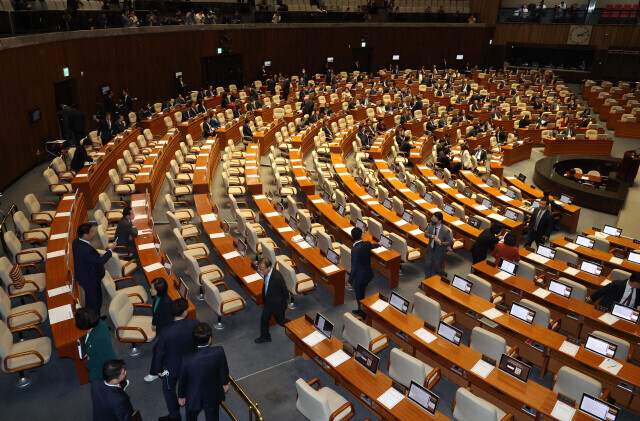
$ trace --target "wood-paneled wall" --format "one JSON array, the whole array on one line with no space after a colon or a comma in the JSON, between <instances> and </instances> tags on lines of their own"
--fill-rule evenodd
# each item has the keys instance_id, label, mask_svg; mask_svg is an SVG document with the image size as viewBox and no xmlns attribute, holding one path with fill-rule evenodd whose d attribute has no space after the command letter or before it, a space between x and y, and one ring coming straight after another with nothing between
<instances>
[{"instance_id":1,"label":"wood-paneled wall","mask_svg":"<svg viewBox=\"0 0 640 421\"><path fill-rule=\"evenodd\" d=\"M318 72L323 68L326 57L333 56L335 70L351 70L351 46L358 47L364 34L369 33L368 47L373 47L373 69L387 66L393 54L399 54L401 68L441 63L443 58L454 64L456 54L464 54L466 62L483 64L488 41L494 27L483 25L408 25L384 27L369 25L346 26L334 25L243 26L215 27L206 30L183 28L166 32L159 28L145 28L147 33L130 34L121 30L114 30L112 37L104 30L91 37L47 42L47 35L43 35L43 43L0 50L0 78L2 85L0 96L3 105L0 109L0 147L3 152L3 163L0 167L0 190L45 158L43 138L50 136L55 139L59 137L54 90L54 84L72 78L77 80L80 107L87 121L87 131L96 128L90 117L102 101L98 92L100 85L109 84L117 97L122 87L128 87L131 95L138 98L135 105L138 109L144 100L154 102L175 95L174 71L182 71L189 87L199 88L202 80L201 57L216 56L222 33L230 33L233 38L231 43L234 53L243 53L245 81L254 80L263 60L272 60L271 70L295 75L304 67L310 72ZM36 108L42 109L42 120L34 124L29 123L27 112ZM69 78L63 76L63 67L71 69Z\"/></svg>"},{"instance_id":2,"label":"wood-paneled wall","mask_svg":"<svg viewBox=\"0 0 640 421\"><path fill-rule=\"evenodd\" d=\"M471 12L475 15L479 16L479 22L484 23L492 23L492 24L497 22L498 12L500 8L501 0L470 0L470 6Z\"/></svg>"}]
</instances>

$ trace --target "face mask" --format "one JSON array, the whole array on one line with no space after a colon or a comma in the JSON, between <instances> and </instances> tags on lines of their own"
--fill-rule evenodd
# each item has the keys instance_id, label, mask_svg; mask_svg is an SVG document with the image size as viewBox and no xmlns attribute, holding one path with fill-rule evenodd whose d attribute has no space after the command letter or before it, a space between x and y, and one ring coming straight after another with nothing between
<instances>
[{"instance_id":1,"label":"face mask","mask_svg":"<svg viewBox=\"0 0 640 421\"><path fill-rule=\"evenodd\" d=\"M438 221L431 221L431 225L436 226L438 225Z\"/></svg>"}]
</instances>

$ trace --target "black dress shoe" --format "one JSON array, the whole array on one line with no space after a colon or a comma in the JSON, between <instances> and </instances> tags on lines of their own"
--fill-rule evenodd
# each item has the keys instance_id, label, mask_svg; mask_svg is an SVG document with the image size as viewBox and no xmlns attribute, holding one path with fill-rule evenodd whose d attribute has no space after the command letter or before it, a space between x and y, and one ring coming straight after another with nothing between
<instances>
[{"instance_id":1,"label":"black dress shoe","mask_svg":"<svg viewBox=\"0 0 640 421\"><path fill-rule=\"evenodd\" d=\"M271 338L266 338L260 337L254 340L254 342L258 344L263 343L270 342L272 341Z\"/></svg>"},{"instance_id":2,"label":"black dress shoe","mask_svg":"<svg viewBox=\"0 0 640 421\"><path fill-rule=\"evenodd\" d=\"M107 318L106 314L105 316L100 316L100 319L103 320L103 321L107 319Z\"/></svg>"}]
</instances>

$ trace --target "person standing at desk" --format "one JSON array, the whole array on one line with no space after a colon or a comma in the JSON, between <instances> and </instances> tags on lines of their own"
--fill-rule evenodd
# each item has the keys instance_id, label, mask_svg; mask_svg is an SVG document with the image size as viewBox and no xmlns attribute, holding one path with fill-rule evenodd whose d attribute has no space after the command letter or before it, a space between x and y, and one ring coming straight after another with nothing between
<instances>
[{"instance_id":1,"label":"person standing at desk","mask_svg":"<svg viewBox=\"0 0 640 421\"><path fill-rule=\"evenodd\" d=\"M98 125L98 135L100 138L103 146L107 144L113 137L113 129L111 117L111 112L106 112L104 118Z\"/></svg>"},{"instance_id":2,"label":"person standing at desk","mask_svg":"<svg viewBox=\"0 0 640 421\"><path fill-rule=\"evenodd\" d=\"M207 115L205 115L202 127L203 131L203 137L206 139L214 136L215 130L213 126L212 126L210 122L211 118Z\"/></svg>"},{"instance_id":3,"label":"person standing at desk","mask_svg":"<svg viewBox=\"0 0 640 421\"><path fill-rule=\"evenodd\" d=\"M525 246L528 247L535 241L537 246L542 245L549 239L553 226L554 221L552 212L549 208L550 201L548 197L543 197L539 202L539 207L534 210L530 219L527 237L525 242Z\"/></svg>"},{"instance_id":4,"label":"person standing at desk","mask_svg":"<svg viewBox=\"0 0 640 421\"><path fill-rule=\"evenodd\" d=\"M501 258L515 262L520 262L519 249L516 243L516 236L511 232L507 232L504 237L504 241L497 244L493 250L492 255L498 262Z\"/></svg>"},{"instance_id":5,"label":"person standing at desk","mask_svg":"<svg viewBox=\"0 0 640 421\"><path fill-rule=\"evenodd\" d=\"M74 155L71 161L70 168L76 173L82 170L85 165L85 162L91 162L92 160L88 153L90 148L92 149L92 140L88 137L83 140L82 146L77 147Z\"/></svg>"},{"instance_id":6,"label":"person standing at desk","mask_svg":"<svg viewBox=\"0 0 640 421\"><path fill-rule=\"evenodd\" d=\"M123 210L123 216L117 226L115 236L117 239L117 245L126 248L130 253L135 253L136 247L134 240L138 234L138 230L132 223L134 216L130 207L125 207Z\"/></svg>"},{"instance_id":7,"label":"person standing at desk","mask_svg":"<svg viewBox=\"0 0 640 421\"><path fill-rule=\"evenodd\" d=\"M358 308L352 312L359 316L365 317L365 313L360 309L360 301L365 298L365 291L367 286L372 280L374 275L371 263L371 250L380 246L379 245L368 241L362 241L362 229L358 227L354 227L351 232L354 242L351 251L351 271L347 282L349 286L355 290L356 299Z\"/></svg>"},{"instance_id":8,"label":"person standing at desk","mask_svg":"<svg viewBox=\"0 0 640 421\"><path fill-rule=\"evenodd\" d=\"M124 361L115 359L106 362L102 369L102 375L104 379L95 379L91 384L91 396L93 407L93 421L131 421L134 411L129 397L121 386L121 383L125 381L127 373Z\"/></svg>"},{"instance_id":9,"label":"person standing at desk","mask_svg":"<svg viewBox=\"0 0 640 421\"><path fill-rule=\"evenodd\" d=\"M484 230L478 237L471 248L473 264L486 260L489 250L493 250L500 240L499 234L502 230L502 224L498 223L493 223L490 227Z\"/></svg>"},{"instance_id":10,"label":"person standing at desk","mask_svg":"<svg viewBox=\"0 0 640 421\"><path fill-rule=\"evenodd\" d=\"M636 309L640 304L640 273L634 272L628 280L616 280L597 290L589 297L587 302L591 303L600 299L598 305L605 307L611 311L614 304L618 303Z\"/></svg>"},{"instance_id":11,"label":"person standing at desk","mask_svg":"<svg viewBox=\"0 0 640 421\"><path fill-rule=\"evenodd\" d=\"M102 288L101 281L105 274L104 264L112 257L112 251L116 246L115 242L110 245L105 253L101 256L95 248L90 243L93 237L94 233L90 224L81 224L77 230L77 238L73 240L72 247L74 266L74 272L75 278L83 288L85 293L85 307L91 308L98 314L100 314L102 303Z\"/></svg>"},{"instance_id":12,"label":"person standing at desk","mask_svg":"<svg viewBox=\"0 0 640 421\"><path fill-rule=\"evenodd\" d=\"M153 309L152 324L152 330L158 335L164 327L168 326L174 320L171 311L172 299L167 295L168 287L166 279L159 277L152 280L150 288L150 293L153 298L152 311ZM159 377L150 369L150 373L143 378L147 382L151 382ZM153 348L152 360L151 367L153 368L155 364L154 360L156 353L157 341Z\"/></svg>"},{"instance_id":13,"label":"person standing at desk","mask_svg":"<svg viewBox=\"0 0 640 421\"><path fill-rule=\"evenodd\" d=\"M86 357L85 366L89 372L89 383L97 379L102 379L102 370L106 361L118 359L112 345L110 332L105 322L101 320L97 312L87 307L83 307L76 310L75 317L75 324L78 329L87 331L86 335L78 340L84 342L84 350Z\"/></svg>"},{"instance_id":14,"label":"person standing at desk","mask_svg":"<svg viewBox=\"0 0 640 421\"><path fill-rule=\"evenodd\" d=\"M284 326L286 321L285 316L289 294L285 281L281 273L274 268L272 262L266 258L262 258L258 264L257 271L264 279L264 283L262 292L263 298L263 307L260 322L260 336L253 342L260 343L271 342L271 337L269 331L269 323L272 315L280 326Z\"/></svg>"},{"instance_id":15,"label":"person standing at desk","mask_svg":"<svg viewBox=\"0 0 640 421\"><path fill-rule=\"evenodd\" d=\"M425 267L425 278L432 277L434 272L445 277L447 276L446 272L443 270L442 265L448 247L453 244L453 238L450 228L442 224L443 218L443 213L439 211L434 213L431 219L431 223L426 230L425 235L430 241L426 248Z\"/></svg>"},{"instance_id":16,"label":"person standing at desk","mask_svg":"<svg viewBox=\"0 0 640 421\"><path fill-rule=\"evenodd\" d=\"M194 343L197 347L196 351L192 354L185 356L178 384L179 405L186 407L187 421L196 421L199 413L204 408L206 421L219 421L219 407L225 398L225 394L229 388L229 369L224 349L220 346L211 347L212 339L211 327L205 323L201 323L194 329L193 336Z\"/></svg>"}]
</instances>

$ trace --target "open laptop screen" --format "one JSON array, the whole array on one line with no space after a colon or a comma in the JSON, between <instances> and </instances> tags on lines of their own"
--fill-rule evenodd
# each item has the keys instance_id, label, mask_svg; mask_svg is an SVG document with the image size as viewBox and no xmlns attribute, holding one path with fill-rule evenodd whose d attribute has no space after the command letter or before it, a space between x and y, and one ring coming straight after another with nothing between
<instances>
[{"instance_id":1,"label":"open laptop screen","mask_svg":"<svg viewBox=\"0 0 640 421\"><path fill-rule=\"evenodd\" d=\"M531 366L528 365L509 356L503 353L498 367L501 370L523 382L527 382Z\"/></svg>"},{"instance_id":2,"label":"open laptop screen","mask_svg":"<svg viewBox=\"0 0 640 421\"><path fill-rule=\"evenodd\" d=\"M314 327L323 334L329 339L331 339L334 326L331 322L319 313L317 313L315 319L314 323Z\"/></svg>"},{"instance_id":3,"label":"open laptop screen","mask_svg":"<svg viewBox=\"0 0 640 421\"><path fill-rule=\"evenodd\" d=\"M611 312L614 315L621 318L633 323L638 323L639 319L640 311L631 307L626 306L621 304L615 303Z\"/></svg>"},{"instance_id":4,"label":"open laptop screen","mask_svg":"<svg viewBox=\"0 0 640 421\"><path fill-rule=\"evenodd\" d=\"M583 393L579 408L579 410L592 416L601 421L615 421L620 409L603 401L587 394Z\"/></svg>"},{"instance_id":5,"label":"open laptop screen","mask_svg":"<svg viewBox=\"0 0 640 421\"><path fill-rule=\"evenodd\" d=\"M462 331L440 320L438 328L437 334L442 337L454 344L454 345L459 346L462 338Z\"/></svg>"},{"instance_id":6,"label":"open laptop screen","mask_svg":"<svg viewBox=\"0 0 640 421\"><path fill-rule=\"evenodd\" d=\"M389 302L389 303L392 307L406 315L409 307L409 300L406 299L398 294L394 292L392 292Z\"/></svg>"},{"instance_id":7,"label":"open laptop screen","mask_svg":"<svg viewBox=\"0 0 640 421\"><path fill-rule=\"evenodd\" d=\"M452 282L452 286L461 291L467 293L465 294L470 294L473 283L464 278L457 275L454 275L453 281Z\"/></svg>"},{"instance_id":8,"label":"open laptop screen","mask_svg":"<svg viewBox=\"0 0 640 421\"><path fill-rule=\"evenodd\" d=\"M430 414L434 416L437 409L439 397L427 389L419 385L412 380L409 389L407 397Z\"/></svg>"},{"instance_id":9,"label":"open laptop screen","mask_svg":"<svg viewBox=\"0 0 640 421\"><path fill-rule=\"evenodd\" d=\"M556 280L551 279L549 285L549 291L550 291L558 295L568 298L570 297L573 287L569 285L563 283Z\"/></svg>"},{"instance_id":10,"label":"open laptop screen","mask_svg":"<svg viewBox=\"0 0 640 421\"><path fill-rule=\"evenodd\" d=\"M533 310L514 302L513 302L510 309L509 313L510 315L527 323L532 324L535 317L536 312Z\"/></svg>"},{"instance_id":11,"label":"open laptop screen","mask_svg":"<svg viewBox=\"0 0 640 421\"><path fill-rule=\"evenodd\" d=\"M610 358L614 358L617 347L617 345L612 343L593 335L589 334L585 343L585 349L606 357Z\"/></svg>"},{"instance_id":12,"label":"open laptop screen","mask_svg":"<svg viewBox=\"0 0 640 421\"><path fill-rule=\"evenodd\" d=\"M379 357L370 352L362 346L363 345L358 344L355 355L355 360L366 368L375 375L377 373L379 362Z\"/></svg>"}]
</instances>

